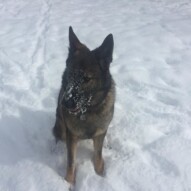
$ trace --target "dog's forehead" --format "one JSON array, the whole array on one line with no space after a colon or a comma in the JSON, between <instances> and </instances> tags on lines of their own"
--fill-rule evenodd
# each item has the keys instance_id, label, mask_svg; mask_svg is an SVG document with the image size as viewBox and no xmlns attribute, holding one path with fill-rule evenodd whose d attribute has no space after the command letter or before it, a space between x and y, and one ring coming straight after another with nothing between
<instances>
[{"instance_id":1,"label":"dog's forehead","mask_svg":"<svg viewBox=\"0 0 191 191\"><path fill-rule=\"evenodd\" d=\"M86 73L95 73L95 71L99 70L99 65L98 67L97 61L94 54L92 54L92 52L88 50L80 50L75 53L73 62L75 69L79 70L80 71L84 71Z\"/></svg>"}]
</instances>

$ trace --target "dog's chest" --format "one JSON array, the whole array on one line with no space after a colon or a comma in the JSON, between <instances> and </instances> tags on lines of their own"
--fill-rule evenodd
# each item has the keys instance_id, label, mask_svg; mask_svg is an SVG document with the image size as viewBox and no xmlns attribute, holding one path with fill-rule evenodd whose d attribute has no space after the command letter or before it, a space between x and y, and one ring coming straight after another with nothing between
<instances>
[{"instance_id":1,"label":"dog's chest","mask_svg":"<svg viewBox=\"0 0 191 191\"><path fill-rule=\"evenodd\" d=\"M80 116L78 117L67 114L65 115L66 117L66 121L67 127L71 132L77 136L82 139L87 139L91 138L100 134L103 134L107 129L112 118L113 113L112 110L109 114L108 112L107 115L103 115L91 114L87 114L83 116Z\"/></svg>"}]
</instances>

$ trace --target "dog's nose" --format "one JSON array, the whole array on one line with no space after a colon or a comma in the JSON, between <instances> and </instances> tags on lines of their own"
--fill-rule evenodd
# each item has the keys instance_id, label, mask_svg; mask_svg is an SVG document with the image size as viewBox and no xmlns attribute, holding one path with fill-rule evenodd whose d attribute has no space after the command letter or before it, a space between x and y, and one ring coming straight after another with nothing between
<instances>
[{"instance_id":1,"label":"dog's nose","mask_svg":"<svg viewBox=\"0 0 191 191\"><path fill-rule=\"evenodd\" d=\"M71 98L67 100L64 100L63 102L64 106L68 109L74 109L76 106L76 104L72 98Z\"/></svg>"}]
</instances>

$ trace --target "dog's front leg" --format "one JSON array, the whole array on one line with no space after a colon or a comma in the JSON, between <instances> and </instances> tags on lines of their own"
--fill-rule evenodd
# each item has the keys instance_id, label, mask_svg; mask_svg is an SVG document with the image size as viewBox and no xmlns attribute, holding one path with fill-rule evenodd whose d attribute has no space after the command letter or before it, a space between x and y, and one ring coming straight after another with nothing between
<instances>
[{"instance_id":1,"label":"dog's front leg","mask_svg":"<svg viewBox=\"0 0 191 191\"><path fill-rule=\"evenodd\" d=\"M104 174L104 161L102 155L102 149L104 140L106 133L105 132L104 134L97 136L93 138L94 148L94 156L93 160L94 164L94 168L97 174L102 175Z\"/></svg>"},{"instance_id":2,"label":"dog's front leg","mask_svg":"<svg viewBox=\"0 0 191 191\"><path fill-rule=\"evenodd\" d=\"M75 162L76 156L77 144L78 140L76 136L74 136L67 128L66 131L66 137L67 153L67 171L65 179L71 184L74 184L75 182Z\"/></svg>"}]
</instances>

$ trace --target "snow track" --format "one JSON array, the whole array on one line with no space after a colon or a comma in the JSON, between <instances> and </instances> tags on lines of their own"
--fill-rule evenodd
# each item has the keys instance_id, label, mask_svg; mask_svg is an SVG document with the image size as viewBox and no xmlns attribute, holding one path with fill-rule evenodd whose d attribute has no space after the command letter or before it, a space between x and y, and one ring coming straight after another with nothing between
<instances>
[{"instance_id":1,"label":"snow track","mask_svg":"<svg viewBox=\"0 0 191 191\"><path fill-rule=\"evenodd\" d=\"M92 49L100 45L107 34L113 33L115 45L113 62L111 66L111 71L116 82L117 95L114 118L110 126L104 145L104 155L106 167L106 174L104 178L95 174L92 163L92 144L91 140L83 141L79 144L77 162L76 191L174 191L191 191L191 85L191 0L163 0L153 1L149 0L121 1L102 1L74 0L70 1L58 0L0 0L0 140L0 191L59 191L68 190L69 186L63 179L66 169L66 149L63 143L55 144L51 131L54 124L57 98L68 50L68 27L71 25L80 40Z\"/></svg>"}]
</instances>

